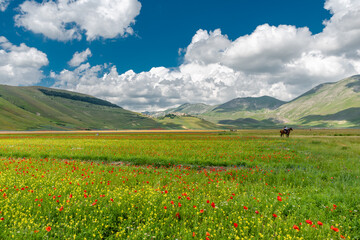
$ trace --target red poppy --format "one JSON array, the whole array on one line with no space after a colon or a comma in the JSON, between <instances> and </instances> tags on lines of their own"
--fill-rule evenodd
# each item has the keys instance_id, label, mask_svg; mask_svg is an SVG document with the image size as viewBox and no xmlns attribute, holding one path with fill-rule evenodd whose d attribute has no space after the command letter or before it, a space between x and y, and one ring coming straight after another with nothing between
<instances>
[{"instance_id":1,"label":"red poppy","mask_svg":"<svg viewBox=\"0 0 360 240\"><path fill-rule=\"evenodd\" d=\"M345 236L341 235L339 236L343 239L345 239Z\"/></svg>"},{"instance_id":2,"label":"red poppy","mask_svg":"<svg viewBox=\"0 0 360 240\"><path fill-rule=\"evenodd\" d=\"M277 200L281 202L282 200L283 199L279 196L277 196Z\"/></svg>"},{"instance_id":3,"label":"red poppy","mask_svg":"<svg viewBox=\"0 0 360 240\"><path fill-rule=\"evenodd\" d=\"M164 205L164 209L167 209L166 205L165 207Z\"/></svg>"},{"instance_id":4,"label":"red poppy","mask_svg":"<svg viewBox=\"0 0 360 240\"><path fill-rule=\"evenodd\" d=\"M51 227L49 225L47 228L46 226L46 231L50 232L51 231Z\"/></svg>"},{"instance_id":5,"label":"red poppy","mask_svg":"<svg viewBox=\"0 0 360 240\"><path fill-rule=\"evenodd\" d=\"M245 206L242 207L246 210L247 210L249 209Z\"/></svg>"},{"instance_id":6,"label":"red poppy","mask_svg":"<svg viewBox=\"0 0 360 240\"><path fill-rule=\"evenodd\" d=\"M323 225L323 223L319 221L316 223L321 226Z\"/></svg>"},{"instance_id":7,"label":"red poppy","mask_svg":"<svg viewBox=\"0 0 360 240\"><path fill-rule=\"evenodd\" d=\"M294 224L293 229L296 229L298 232L300 230L298 226L296 224L295 226Z\"/></svg>"},{"instance_id":8,"label":"red poppy","mask_svg":"<svg viewBox=\"0 0 360 240\"><path fill-rule=\"evenodd\" d=\"M194 231L192 235L194 238L196 234Z\"/></svg>"},{"instance_id":9,"label":"red poppy","mask_svg":"<svg viewBox=\"0 0 360 240\"><path fill-rule=\"evenodd\" d=\"M237 228L238 226L238 224L236 223L234 223L234 227Z\"/></svg>"},{"instance_id":10,"label":"red poppy","mask_svg":"<svg viewBox=\"0 0 360 240\"><path fill-rule=\"evenodd\" d=\"M203 213L205 211L202 209L201 208L200 213Z\"/></svg>"},{"instance_id":11,"label":"red poppy","mask_svg":"<svg viewBox=\"0 0 360 240\"><path fill-rule=\"evenodd\" d=\"M336 232L339 232L339 229L332 226L331 225L331 229Z\"/></svg>"},{"instance_id":12,"label":"red poppy","mask_svg":"<svg viewBox=\"0 0 360 240\"><path fill-rule=\"evenodd\" d=\"M310 226L311 225L313 224L311 220L306 220L306 224L307 222Z\"/></svg>"},{"instance_id":13,"label":"red poppy","mask_svg":"<svg viewBox=\"0 0 360 240\"><path fill-rule=\"evenodd\" d=\"M255 213L258 214L259 214L259 211L256 210Z\"/></svg>"},{"instance_id":14,"label":"red poppy","mask_svg":"<svg viewBox=\"0 0 360 240\"><path fill-rule=\"evenodd\" d=\"M183 205L180 203L178 203L178 206L181 207Z\"/></svg>"},{"instance_id":15,"label":"red poppy","mask_svg":"<svg viewBox=\"0 0 360 240\"><path fill-rule=\"evenodd\" d=\"M62 205L59 209L59 211L63 211L63 207Z\"/></svg>"},{"instance_id":16,"label":"red poppy","mask_svg":"<svg viewBox=\"0 0 360 240\"><path fill-rule=\"evenodd\" d=\"M214 209L215 207L215 203L213 202L212 201L211 205Z\"/></svg>"},{"instance_id":17,"label":"red poppy","mask_svg":"<svg viewBox=\"0 0 360 240\"><path fill-rule=\"evenodd\" d=\"M3 221L4 219L4 217L2 217L1 216L0 221Z\"/></svg>"},{"instance_id":18,"label":"red poppy","mask_svg":"<svg viewBox=\"0 0 360 240\"><path fill-rule=\"evenodd\" d=\"M278 216L275 214L271 215L275 218Z\"/></svg>"},{"instance_id":19,"label":"red poppy","mask_svg":"<svg viewBox=\"0 0 360 240\"><path fill-rule=\"evenodd\" d=\"M206 232L206 236L210 236L210 233L208 232Z\"/></svg>"},{"instance_id":20,"label":"red poppy","mask_svg":"<svg viewBox=\"0 0 360 240\"><path fill-rule=\"evenodd\" d=\"M208 201L207 199L207 203L210 203L209 199Z\"/></svg>"}]
</instances>

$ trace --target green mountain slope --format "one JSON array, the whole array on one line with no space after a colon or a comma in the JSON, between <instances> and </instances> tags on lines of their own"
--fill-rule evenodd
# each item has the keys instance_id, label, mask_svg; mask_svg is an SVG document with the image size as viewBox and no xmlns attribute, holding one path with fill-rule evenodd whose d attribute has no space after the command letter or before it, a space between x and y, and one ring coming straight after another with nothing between
<instances>
[{"instance_id":1,"label":"green mountain slope","mask_svg":"<svg viewBox=\"0 0 360 240\"><path fill-rule=\"evenodd\" d=\"M186 103L174 109L172 109L172 112L176 112L183 113L191 115L199 115L210 111L214 109L214 106L208 105L202 103L190 104L191 103Z\"/></svg>"},{"instance_id":2,"label":"green mountain slope","mask_svg":"<svg viewBox=\"0 0 360 240\"><path fill-rule=\"evenodd\" d=\"M109 102L86 95L62 90L52 89L41 87L16 87L0 85L0 130L24 130L47 129L67 130L70 129L143 129L160 128L164 126L154 120L124 109Z\"/></svg>"},{"instance_id":3,"label":"green mountain slope","mask_svg":"<svg viewBox=\"0 0 360 240\"><path fill-rule=\"evenodd\" d=\"M277 99L272 97L267 96L264 96L260 97L255 97L237 98L225 103L220 105L213 110L213 111L220 112L228 112L249 111L255 111L263 109L275 109L286 103L286 102Z\"/></svg>"},{"instance_id":4,"label":"green mountain slope","mask_svg":"<svg viewBox=\"0 0 360 240\"><path fill-rule=\"evenodd\" d=\"M320 85L307 92L290 102L281 106L272 113L268 115L283 121L286 122L309 126L330 127L353 127L358 126L360 116L358 108L360 108L360 75L356 75L334 83L329 83Z\"/></svg>"},{"instance_id":5,"label":"green mountain slope","mask_svg":"<svg viewBox=\"0 0 360 240\"><path fill-rule=\"evenodd\" d=\"M154 117L162 117L168 114L175 113L182 113L190 115L198 115L203 114L212 110L217 106L214 106L208 105L201 103L196 103L194 104L186 103L179 106L180 107L172 108L168 109L164 111L150 112L143 112L143 114L148 115Z\"/></svg>"},{"instance_id":6,"label":"green mountain slope","mask_svg":"<svg viewBox=\"0 0 360 240\"><path fill-rule=\"evenodd\" d=\"M168 114L158 119L159 122L165 125L172 125L174 129L175 128L182 129L204 130L211 129L209 130L215 129L219 129L223 128L223 127L200 118L188 115L181 116L173 114Z\"/></svg>"}]
</instances>

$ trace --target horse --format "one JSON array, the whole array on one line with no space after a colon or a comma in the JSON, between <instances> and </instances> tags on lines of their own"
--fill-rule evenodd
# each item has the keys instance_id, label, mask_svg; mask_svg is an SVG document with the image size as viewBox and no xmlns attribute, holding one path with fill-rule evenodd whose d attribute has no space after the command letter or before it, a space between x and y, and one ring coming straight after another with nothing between
<instances>
[{"instance_id":1,"label":"horse","mask_svg":"<svg viewBox=\"0 0 360 240\"><path fill-rule=\"evenodd\" d=\"M290 134L291 133L289 132L294 130L292 128L289 128L287 132L283 129L281 130L280 131L280 136L283 137L284 133L288 138Z\"/></svg>"}]
</instances>

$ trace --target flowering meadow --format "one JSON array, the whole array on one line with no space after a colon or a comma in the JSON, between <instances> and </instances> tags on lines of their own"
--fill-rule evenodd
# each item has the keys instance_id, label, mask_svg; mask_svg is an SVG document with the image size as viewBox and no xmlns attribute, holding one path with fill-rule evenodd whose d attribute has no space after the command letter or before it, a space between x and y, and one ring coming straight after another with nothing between
<instances>
[{"instance_id":1,"label":"flowering meadow","mask_svg":"<svg viewBox=\"0 0 360 240\"><path fill-rule=\"evenodd\" d=\"M345 134L329 132L299 131L290 138L280 138L275 130L271 131L182 133L109 133L0 135L0 239L298 239L360 239L360 132Z\"/></svg>"}]
</instances>

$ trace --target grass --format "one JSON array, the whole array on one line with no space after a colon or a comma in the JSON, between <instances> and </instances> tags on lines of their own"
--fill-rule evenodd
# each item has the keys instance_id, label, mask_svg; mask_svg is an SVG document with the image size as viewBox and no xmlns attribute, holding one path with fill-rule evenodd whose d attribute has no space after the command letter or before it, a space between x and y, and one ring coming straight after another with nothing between
<instances>
[{"instance_id":1,"label":"grass","mask_svg":"<svg viewBox=\"0 0 360 240\"><path fill-rule=\"evenodd\" d=\"M43 134L0 135L0 226L0 239L42 239L47 238L76 239L227 239L359 239L360 219L359 211L360 173L360 130L309 130L295 131L290 138L280 138L275 130L258 131L248 130L239 132L173 133L111 133Z\"/></svg>"}]
</instances>

